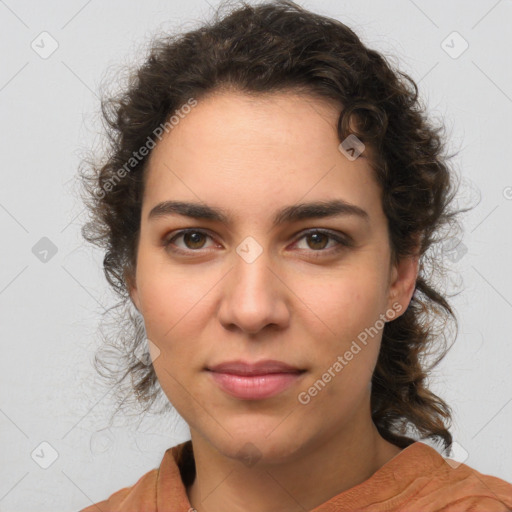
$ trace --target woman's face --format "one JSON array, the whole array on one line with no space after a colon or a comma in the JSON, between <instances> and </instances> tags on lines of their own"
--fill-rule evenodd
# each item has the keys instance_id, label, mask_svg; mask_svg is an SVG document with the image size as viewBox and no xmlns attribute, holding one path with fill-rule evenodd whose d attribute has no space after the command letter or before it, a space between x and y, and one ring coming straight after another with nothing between
<instances>
[{"instance_id":1,"label":"woman's face","mask_svg":"<svg viewBox=\"0 0 512 512\"><path fill-rule=\"evenodd\" d=\"M287 93L250 97L237 93L223 93L203 99L159 142L150 155L142 212L136 274L130 296L144 318L148 338L157 349L152 350L154 368L164 392L191 429L227 457L239 457L248 446L269 461L288 458L335 435L348 435L368 424L371 376L379 353L384 314L391 320L405 311L414 289L418 260L408 259L392 267L386 217L382 211L379 187L374 180L365 152L353 161L340 151L335 127L339 111L333 105L314 98ZM280 368L258 369L259 376L233 376L244 369L232 368L230 375L209 370L217 364L235 361L253 363L265 360L279 361L301 371L285 372ZM301 205L336 201L351 204L334 215L324 216ZM187 211L157 206L168 201L192 204L198 207ZM219 211L223 217L205 215L204 209Z\"/></svg>"}]
</instances>

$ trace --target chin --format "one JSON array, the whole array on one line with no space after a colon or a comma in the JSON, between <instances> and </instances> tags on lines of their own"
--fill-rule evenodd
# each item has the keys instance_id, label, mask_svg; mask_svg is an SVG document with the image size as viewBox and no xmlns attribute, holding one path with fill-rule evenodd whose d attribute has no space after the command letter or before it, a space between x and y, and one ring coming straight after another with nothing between
<instances>
[{"instance_id":1,"label":"chin","mask_svg":"<svg viewBox=\"0 0 512 512\"><path fill-rule=\"evenodd\" d=\"M283 426L276 428L275 422L271 428L263 430L260 424L255 430L253 422L253 429L245 425L236 432L228 430L232 435L225 435L220 439L210 441L223 456L240 461L248 467L253 467L258 463L262 463L272 465L291 461L297 456L304 444L297 436L290 431L290 427L286 428Z\"/></svg>"}]
</instances>

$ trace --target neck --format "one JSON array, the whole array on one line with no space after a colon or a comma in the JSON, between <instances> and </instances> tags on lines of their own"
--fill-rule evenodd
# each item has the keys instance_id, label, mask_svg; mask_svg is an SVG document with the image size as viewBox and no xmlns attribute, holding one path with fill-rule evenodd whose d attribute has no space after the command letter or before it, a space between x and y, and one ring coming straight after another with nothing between
<instances>
[{"instance_id":1,"label":"neck","mask_svg":"<svg viewBox=\"0 0 512 512\"><path fill-rule=\"evenodd\" d=\"M268 512L278 510L282 512L302 512L313 509L338 494L365 481L382 466L400 452L400 448L382 439L371 419L362 428L360 423L350 433L338 432L330 438L318 440L308 448L303 448L284 462L272 463L262 460L250 467L237 460L226 457L218 451L203 437L191 428L191 433L197 477L187 491L191 505L198 512Z\"/></svg>"}]
</instances>

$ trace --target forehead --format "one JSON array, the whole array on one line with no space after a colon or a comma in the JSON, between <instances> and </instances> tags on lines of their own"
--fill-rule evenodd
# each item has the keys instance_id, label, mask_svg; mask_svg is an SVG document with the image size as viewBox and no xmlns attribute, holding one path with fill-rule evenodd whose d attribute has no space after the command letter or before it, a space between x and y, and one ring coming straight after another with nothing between
<instances>
[{"instance_id":1,"label":"forehead","mask_svg":"<svg viewBox=\"0 0 512 512\"><path fill-rule=\"evenodd\" d=\"M340 152L336 126L341 107L332 102L296 93L276 93L260 95L248 95L238 92L223 92L203 98L165 135L152 151L148 164L143 209L146 213L158 202L173 199L201 202L222 207L228 205L230 210L242 214L271 215L277 205L319 200L342 199L378 214L380 206L380 193L368 161L364 154L353 162Z\"/></svg>"},{"instance_id":2,"label":"forehead","mask_svg":"<svg viewBox=\"0 0 512 512\"><path fill-rule=\"evenodd\" d=\"M258 151L265 146L282 157L291 158L291 152L299 152L309 154L309 146L320 144L324 146L337 140L335 127L341 106L333 102L295 93L280 92L248 95L238 91L212 93L200 99L190 112L182 117L176 126L166 134L165 139L173 139L173 143L185 151L195 148L197 140L210 152L216 151L226 155L231 155L239 149L244 151L236 155L242 159L252 151ZM154 154L158 154L161 150L155 149ZM162 140L160 148L166 145ZM303 148L306 141L308 148Z\"/></svg>"}]
</instances>

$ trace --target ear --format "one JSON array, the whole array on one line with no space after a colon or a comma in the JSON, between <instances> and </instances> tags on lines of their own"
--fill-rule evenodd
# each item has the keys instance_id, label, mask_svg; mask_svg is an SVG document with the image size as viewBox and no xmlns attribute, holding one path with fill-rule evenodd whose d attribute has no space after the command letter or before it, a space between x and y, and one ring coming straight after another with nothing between
<instances>
[{"instance_id":1,"label":"ear","mask_svg":"<svg viewBox=\"0 0 512 512\"><path fill-rule=\"evenodd\" d=\"M414 292L418 273L419 257L418 253L413 255L402 257L397 263L393 263L391 269L389 285L388 306L391 310L403 313L407 308Z\"/></svg>"},{"instance_id":2,"label":"ear","mask_svg":"<svg viewBox=\"0 0 512 512\"><path fill-rule=\"evenodd\" d=\"M137 287L135 277L131 274L125 274L125 280L129 293L132 302L138 311L141 312L140 301Z\"/></svg>"}]
</instances>

